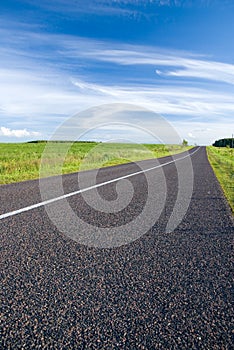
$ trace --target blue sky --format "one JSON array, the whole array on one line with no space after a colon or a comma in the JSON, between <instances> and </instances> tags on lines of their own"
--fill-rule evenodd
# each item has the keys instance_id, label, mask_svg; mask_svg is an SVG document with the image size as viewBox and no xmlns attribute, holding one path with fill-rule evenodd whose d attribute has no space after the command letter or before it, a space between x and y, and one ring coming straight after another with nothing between
<instances>
[{"instance_id":1,"label":"blue sky","mask_svg":"<svg viewBox=\"0 0 234 350\"><path fill-rule=\"evenodd\" d=\"M67 118L88 108L108 103L131 104L148 109L165 117L182 138L188 139L191 144L209 144L218 138L230 137L234 130L233 120L234 112L234 0L91 0L87 1L75 0L42 0L38 3L34 0L7 0L0 3L0 142L19 142L34 139L48 139ZM85 114L78 114L78 121L82 131L108 121L116 123L124 120L118 112L107 117L99 113L89 117ZM95 134L95 138L105 140L112 136L106 126L100 132ZM147 126L151 131L157 121L153 118L147 118ZM134 123L134 113L130 113L125 122ZM142 125L144 125L144 115L142 115ZM115 137L119 136L115 128Z\"/></svg>"}]
</instances>

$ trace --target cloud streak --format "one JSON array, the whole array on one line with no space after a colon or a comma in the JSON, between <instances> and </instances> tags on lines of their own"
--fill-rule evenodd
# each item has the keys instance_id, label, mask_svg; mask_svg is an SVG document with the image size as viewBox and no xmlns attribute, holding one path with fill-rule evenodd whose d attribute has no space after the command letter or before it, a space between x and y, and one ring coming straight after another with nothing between
<instances>
[{"instance_id":1,"label":"cloud streak","mask_svg":"<svg viewBox=\"0 0 234 350\"><path fill-rule=\"evenodd\" d=\"M211 8L216 5L222 6L227 6L231 4L231 0L211 0L170 0L99 0L89 0L89 2L85 2L82 0L69 0L69 7L66 0L42 0L38 3L32 0L24 0L33 6L45 9L57 13L67 14L72 13L73 16L79 15L112 16L118 16L127 17L130 19L136 20L140 17L151 18L157 13L157 9L162 8L181 8L192 7Z\"/></svg>"},{"instance_id":2,"label":"cloud streak","mask_svg":"<svg viewBox=\"0 0 234 350\"><path fill-rule=\"evenodd\" d=\"M206 59L198 59L194 54L168 50L154 49L147 47L136 48L132 47L132 50L125 49L111 50L98 50L86 53L88 57L96 57L97 60L114 63L120 65L133 66L131 65L142 66L140 65L159 67L170 67L171 69L164 71L157 68L155 71L157 75L168 77L181 78L179 77L188 78L196 78L223 82L231 84L234 84L234 65L226 63L218 62Z\"/></svg>"},{"instance_id":3,"label":"cloud streak","mask_svg":"<svg viewBox=\"0 0 234 350\"><path fill-rule=\"evenodd\" d=\"M171 70L164 72L156 69L156 73L162 76L169 77L195 78L200 79L204 79L216 81L225 82L230 84L234 84L234 65L230 64L217 62L213 61L205 61L199 60L184 59L180 63L181 69ZM174 62L173 66L176 66ZM166 66L165 64L162 65Z\"/></svg>"}]
</instances>

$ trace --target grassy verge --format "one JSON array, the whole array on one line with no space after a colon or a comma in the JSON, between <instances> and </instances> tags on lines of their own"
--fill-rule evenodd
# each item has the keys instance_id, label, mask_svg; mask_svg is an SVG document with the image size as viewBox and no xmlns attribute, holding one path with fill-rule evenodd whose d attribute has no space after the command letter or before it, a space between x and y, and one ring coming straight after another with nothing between
<instances>
[{"instance_id":1,"label":"grassy verge","mask_svg":"<svg viewBox=\"0 0 234 350\"><path fill-rule=\"evenodd\" d=\"M181 152L191 147L182 148L182 146L174 145L167 146L165 145L149 145L127 144L96 143L94 142L78 142L73 144L64 142L39 142L37 143L0 143L0 184L4 184L38 178L40 174L40 168L42 156L44 160L44 176L56 175L60 173L62 168L62 174L84 170L98 168L106 166L121 164L128 162L152 158L157 158Z\"/></svg>"},{"instance_id":2,"label":"grassy verge","mask_svg":"<svg viewBox=\"0 0 234 350\"><path fill-rule=\"evenodd\" d=\"M206 148L207 150L209 160L218 179L222 187L226 197L230 205L233 212L234 212L234 155L234 149L227 148L223 147L221 148L210 146Z\"/></svg>"}]
</instances>

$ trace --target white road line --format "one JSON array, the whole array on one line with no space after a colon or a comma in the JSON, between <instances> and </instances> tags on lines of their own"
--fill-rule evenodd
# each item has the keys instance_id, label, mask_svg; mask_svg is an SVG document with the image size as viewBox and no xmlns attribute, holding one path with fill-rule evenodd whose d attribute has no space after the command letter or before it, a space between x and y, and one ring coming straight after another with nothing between
<instances>
[{"instance_id":1,"label":"white road line","mask_svg":"<svg viewBox=\"0 0 234 350\"><path fill-rule=\"evenodd\" d=\"M98 184L82 189L67 194L48 200L38 203L34 204L30 206L26 207L10 212L0 215L0 220L9 217L28 211L38 208L69 197L97 188L112 183L116 182L120 180L124 179L143 173L145 173L170 164L184 159L191 156L197 152L200 148L199 146L195 151L183 157L168 162L163 164L158 165L154 167L144 170L143 170L130 174L117 178Z\"/></svg>"}]
</instances>

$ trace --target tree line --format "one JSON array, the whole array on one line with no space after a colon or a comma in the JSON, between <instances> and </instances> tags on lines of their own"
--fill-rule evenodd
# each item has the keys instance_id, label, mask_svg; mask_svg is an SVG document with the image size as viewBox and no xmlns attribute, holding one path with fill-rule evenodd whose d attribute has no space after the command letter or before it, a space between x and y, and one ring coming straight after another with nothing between
<instances>
[{"instance_id":1,"label":"tree line","mask_svg":"<svg viewBox=\"0 0 234 350\"><path fill-rule=\"evenodd\" d=\"M227 147L234 148L234 139L232 138L223 138L225 139L216 140L213 144L213 146L218 147Z\"/></svg>"}]
</instances>

